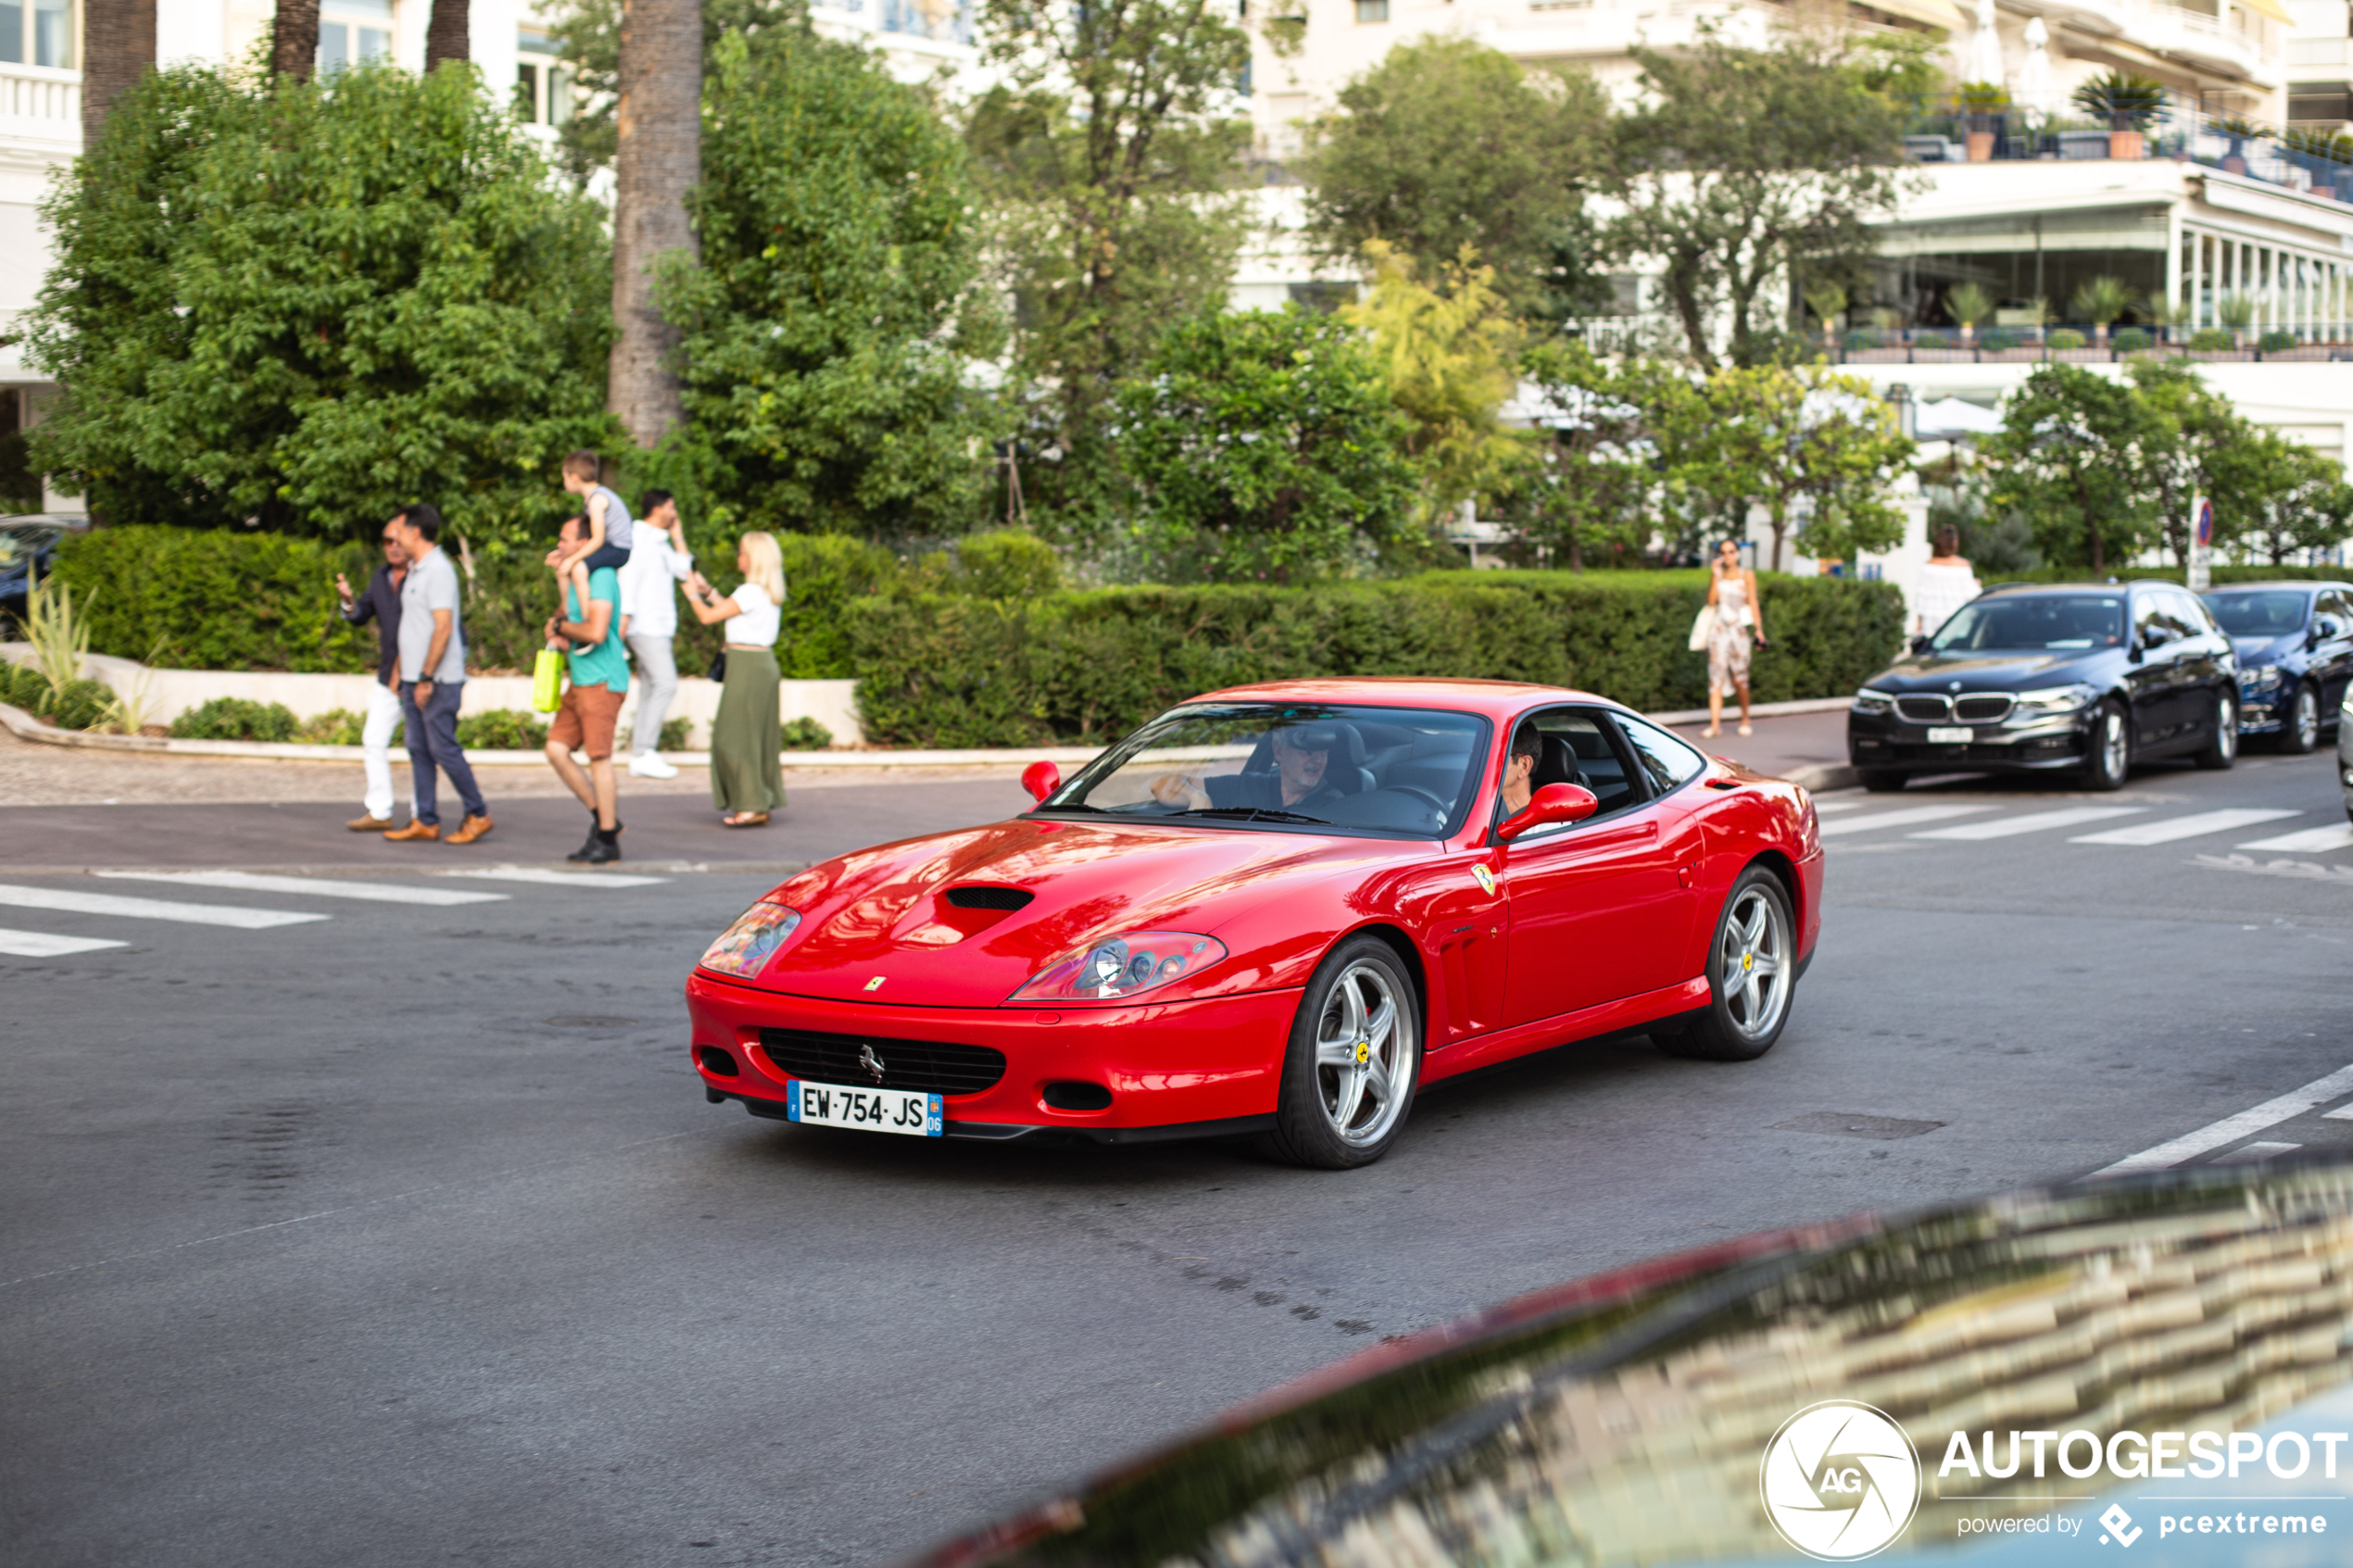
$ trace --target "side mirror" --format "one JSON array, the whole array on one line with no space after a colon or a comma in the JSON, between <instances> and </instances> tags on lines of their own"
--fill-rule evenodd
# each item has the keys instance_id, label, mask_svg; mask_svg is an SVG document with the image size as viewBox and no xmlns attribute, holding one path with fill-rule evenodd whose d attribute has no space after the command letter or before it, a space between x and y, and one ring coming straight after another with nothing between
<instances>
[{"instance_id":1,"label":"side mirror","mask_svg":"<svg viewBox=\"0 0 2353 1568\"><path fill-rule=\"evenodd\" d=\"M2334 640L2343 634L2343 630L2336 619L2330 616L2321 616L2316 619L2307 640L2308 650L2318 646L2322 642Z\"/></svg>"},{"instance_id":2,"label":"side mirror","mask_svg":"<svg viewBox=\"0 0 2353 1568\"><path fill-rule=\"evenodd\" d=\"M1911 653L1916 656L1924 656L1931 651L1933 644L1931 636L1924 634L1912 637L1909 644Z\"/></svg>"},{"instance_id":3,"label":"side mirror","mask_svg":"<svg viewBox=\"0 0 2353 1568\"><path fill-rule=\"evenodd\" d=\"M1029 765L1021 775L1021 786L1038 802L1041 803L1061 787L1062 780L1058 766L1053 761L1041 759Z\"/></svg>"},{"instance_id":4,"label":"side mirror","mask_svg":"<svg viewBox=\"0 0 2353 1568\"><path fill-rule=\"evenodd\" d=\"M1593 815L1600 806L1595 794L1579 785L1563 783L1545 785L1534 792L1528 806L1495 828L1496 839L1506 844L1536 827L1581 821Z\"/></svg>"}]
</instances>

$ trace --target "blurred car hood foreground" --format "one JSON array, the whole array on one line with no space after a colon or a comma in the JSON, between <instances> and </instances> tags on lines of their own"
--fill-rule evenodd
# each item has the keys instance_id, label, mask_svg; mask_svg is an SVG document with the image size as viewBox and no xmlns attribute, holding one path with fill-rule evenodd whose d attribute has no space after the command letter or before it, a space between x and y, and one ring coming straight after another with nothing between
<instances>
[{"instance_id":1,"label":"blurred car hood foreground","mask_svg":"<svg viewBox=\"0 0 2353 1568\"><path fill-rule=\"evenodd\" d=\"M1730 1242L1534 1294L1472 1319L1375 1348L1229 1414L1213 1429L928 1555L925 1568L1116 1564L1146 1568L1416 1568L1855 1560L1862 1557L2290 1564L2353 1562L2353 1162L2227 1167L2022 1193L1915 1216L1865 1216Z\"/></svg>"}]
</instances>

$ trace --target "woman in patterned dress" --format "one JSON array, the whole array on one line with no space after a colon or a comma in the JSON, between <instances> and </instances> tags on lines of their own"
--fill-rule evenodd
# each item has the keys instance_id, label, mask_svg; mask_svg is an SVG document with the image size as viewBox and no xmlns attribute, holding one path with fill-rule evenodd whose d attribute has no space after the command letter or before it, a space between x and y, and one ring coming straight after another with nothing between
<instances>
[{"instance_id":1,"label":"woman in patterned dress","mask_svg":"<svg viewBox=\"0 0 2353 1568\"><path fill-rule=\"evenodd\" d=\"M1720 736L1723 698L1736 690L1740 707L1740 734L1752 734L1749 674L1752 647L1765 644L1755 575L1741 562L1738 544L1729 538L1721 543L1717 559L1712 564L1707 604L1715 610L1707 642L1710 721L1705 736Z\"/></svg>"}]
</instances>

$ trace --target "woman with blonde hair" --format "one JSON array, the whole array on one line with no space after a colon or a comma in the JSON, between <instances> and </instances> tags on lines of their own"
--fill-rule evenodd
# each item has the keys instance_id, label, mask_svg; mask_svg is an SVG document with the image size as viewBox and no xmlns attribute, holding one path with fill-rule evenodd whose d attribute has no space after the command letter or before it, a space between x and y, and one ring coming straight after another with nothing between
<instances>
[{"instance_id":1,"label":"woman with blonde hair","mask_svg":"<svg viewBox=\"0 0 2353 1568\"><path fill-rule=\"evenodd\" d=\"M786 800L780 764L780 675L774 654L786 593L782 552L773 534L755 531L741 536L736 562L744 579L729 596L721 597L698 571L692 573L686 589L693 610L700 624L724 623L724 681L711 735L710 774L714 804L723 813L723 825L735 828L764 826Z\"/></svg>"}]
</instances>

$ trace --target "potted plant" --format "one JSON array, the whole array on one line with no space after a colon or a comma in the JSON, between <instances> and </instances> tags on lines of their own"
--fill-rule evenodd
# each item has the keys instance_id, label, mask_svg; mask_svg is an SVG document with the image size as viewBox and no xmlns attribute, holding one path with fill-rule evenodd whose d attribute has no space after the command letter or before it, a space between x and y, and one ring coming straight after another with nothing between
<instances>
[{"instance_id":1,"label":"potted plant","mask_svg":"<svg viewBox=\"0 0 2353 1568\"><path fill-rule=\"evenodd\" d=\"M2161 82L2128 70L2111 69L2079 85L2071 100L2087 113L2106 118L2109 126L2109 157L2118 160L2139 160L2145 156L2145 133L2147 126L2164 106L2168 90Z\"/></svg>"},{"instance_id":2,"label":"potted plant","mask_svg":"<svg viewBox=\"0 0 2353 1568\"><path fill-rule=\"evenodd\" d=\"M2322 199L2335 199L2340 189L2353 189L2353 135L2309 127L2290 126L2280 138L2282 148L2299 161L2313 180L2309 194Z\"/></svg>"},{"instance_id":3,"label":"potted plant","mask_svg":"<svg viewBox=\"0 0 2353 1568\"><path fill-rule=\"evenodd\" d=\"M2246 331L2255 320L2258 306L2253 296L2244 294L2230 294L2222 296L2217 303L2217 317L2221 325L2231 330L2233 347L2242 348L2246 347Z\"/></svg>"},{"instance_id":4,"label":"potted plant","mask_svg":"<svg viewBox=\"0 0 2353 1568\"><path fill-rule=\"evenodd\" d=\"M2135 303L2135 293L2117 277L2103 275L2093 278L2078 287L2071 299L2071 307L2079 319L2092 324L2094 347L2107 347L2109 326Z\"/></svg>"},{"instance_id":5,"label":"potted plant","mask_svg":"<svg viewBox=\"0 0 2353 1568\"><path fill-rule=\"evenodd\" d=\"M1965 282L1947 290L1944 300L1946 311L1959 327L1961 342L1965 345L1972 344L1977 327L1993 314L1995 303L1989 292L1976 282Z\"/></svg>"},{"instance_id":6,"label":"potted plant","mask_svg":"<svg viewBox=\"0 0 2353 1568\"><path fill-rule=\"evenodd\" d=\"M2249 143L2268 136L2270 132L2267 127L2244 119L2230 117L2212 119L2208 124L2209 131L2227 139L2230 147L2221 163L2224 171L2244 176L2247 171L2246 149Z\"/></svg>"},{"instance_id":7,"label":"potted plant","mask_svg":"<svg viewBox=\"0 0 2353 1568\"><path fill-rule=\"evenodd\" d=\"M2007 90L1998 82L1977 82L1962 83L1958 93L1959 104L1966 115L1965 144L1968 162L1981 162L1992 160L1998 130L1997 118L2007 110L2011 101Z\"/></svg>"},{"instance_id":8,"label":"potted plant","mask_svg":"<svg viewBox=\"0 0 2353 1568\"><path fill-rule=\"evenodd\" d=\"M1833 282L1822 281L1809 285L1802 292L1805 302L1815 313L1821 324L1826 350L1835 356L1838 321L1847 308L1847 294L1842 286Z\"/></svg>"}]
</instances>

